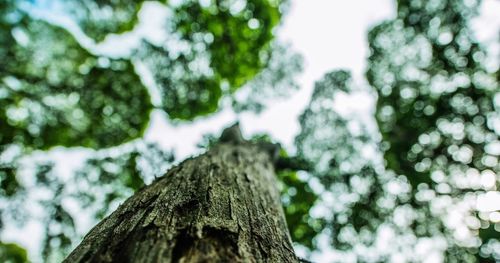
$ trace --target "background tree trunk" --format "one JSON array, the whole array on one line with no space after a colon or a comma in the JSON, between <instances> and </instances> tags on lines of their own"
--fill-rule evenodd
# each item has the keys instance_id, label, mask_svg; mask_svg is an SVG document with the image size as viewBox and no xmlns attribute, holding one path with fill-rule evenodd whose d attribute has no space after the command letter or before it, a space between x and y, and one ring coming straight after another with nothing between
<instances>
[{"instance_id":1,"label":"background tree trunk","mask_svg":"<svg viewBox=\"0 0 500 263\"><path fill-rule=\"evenodd\" d=\"M68 257L64 262L299 262L294 252L281 205L273 163L268 152L261 147L247 142L223 143L215 146L203 155L186 160L172 169L163 176L131 197L113 213L92 229L82 242Z\"/></svg>"}]
</instances>

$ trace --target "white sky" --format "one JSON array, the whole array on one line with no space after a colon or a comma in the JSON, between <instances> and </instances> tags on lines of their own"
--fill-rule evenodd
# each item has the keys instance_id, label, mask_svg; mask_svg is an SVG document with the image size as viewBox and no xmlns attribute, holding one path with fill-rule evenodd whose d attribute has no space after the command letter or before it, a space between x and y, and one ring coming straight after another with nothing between
<instances>
[{"instance_id":1,"label":"white sky","mask_svg":"<svg viewBox=\"0 0 500 263\"><path fill-rule=\"evenodd\" d=\"M155 141L168 149L175 149L176 157L181 160L199 151L195 146L201 139L203 134L220 132L224 128L239 118L244 134L248 135L258 132L267 132L289 149L293 149L293 140L299 129L297 118L309 101L315 81L321 79L324 74L334 69L346 69L352 71L356 83L364 84L364 74L368 53L367 30L383 20L394 18L395 14L394 0L292 0L292 6L278 33L279 39L292 44L292 48L302 54L305 61L304 70L298 79L300 90L289 99L272 104L259 115L245 113L238 116L228 108L212 116L198 119L192 123L172 125L165 117L164 112L154 111L149 129L145 136L148 141ZM98 53L106 53L113 52L114 56L124 56L132 48L138 44L139 37L156 38L161 42L162 36L157 34L161 29L161 21L169 12L154 4L148 4L140 15L140 24L134 33L110 38L103 45L97 45L89 39L84 37L75 25L51 7L52 16L42 12L37 14L57 23L66 25L72 33L78 36L82 45ZM478 30L478 39L491 43L499 41L493 37L498 36L500 1L484 0L481 19L474 21L472 26ZM28 248L30 252L37 251L40 243L41 226L33 222L24 228L5 232L2 238L6 241L15 241ZM347 112L358 111L364 114L370 121L375 99L363 93L353 98L346 98L335 107ZM56 158L67 158L70 155L82 157L82 150L59 148L49 153ZM320 262L330 262L334 255L331 251L324 251L314 255L313 260ZM499 55L497 43L493 49L493 54ZM126 48L116 49L116 42ZM151 82L146 75L144 79L147 84ZM48 0L40 0L45 3L54 3Z\"/></svg>"}]
</instances>

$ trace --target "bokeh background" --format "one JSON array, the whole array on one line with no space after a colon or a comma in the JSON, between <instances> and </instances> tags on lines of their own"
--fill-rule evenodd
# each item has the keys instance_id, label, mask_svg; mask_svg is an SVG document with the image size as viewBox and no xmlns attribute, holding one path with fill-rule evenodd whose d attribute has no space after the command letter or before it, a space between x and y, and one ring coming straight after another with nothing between
<instances>
[{"instance_id":1,"label":"bokeh background","mask_svg":"<svg viewBox=\"0 0 500 263\"><path fill-rule=\"evenodd\" d=\"M238 120L247 138L279 142L283 147L282 155L297 156L315 165L310 171L282 171L278 174L287 220L298 255L316 262L500 262L500 85L500 0L354 0L350 1L210 0L139 1L117 0L3 0L0 9L0 262L60 262L79 242L86 232L128 197L181 160L203 152L224 128Z\"/></svg>"}]
</instances>

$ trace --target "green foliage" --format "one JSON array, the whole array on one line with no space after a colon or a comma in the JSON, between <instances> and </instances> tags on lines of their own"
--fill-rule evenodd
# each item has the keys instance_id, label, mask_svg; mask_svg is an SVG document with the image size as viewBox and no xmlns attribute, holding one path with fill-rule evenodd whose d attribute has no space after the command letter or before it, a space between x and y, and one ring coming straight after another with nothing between
<instances>
[{"instance_id":1,"label":"green foliage","mask_svg":"<svg viewBox=\"0 0 500 263\"><path fill-rule=\"evenodd\" d=\"M27 255L27 253L25 249L15 244L11 243L6 243L0 242L0 261L6 263L23 263L28 262Z\"/></svg>"},{"instance_id":2,"label":"green foliage","mask_svg":"<svg viewBox=\"0 0 500 263\"><path fill-rule=\"evenodd\" d=\"M42 257L47 261L54 262L63 260L65 255L70 252L71 240L76 237L75 228L75 219L67 210L63 203L66 197L65 181L60 178L54 170L54 163L48 162L37 163L35 172L36 186L38 190L44 190L53 192L52 198L44 199L39 200L39 205L43 207L44 211L43 218L45 231L42 243ZM23 208L17 206L16 212L22 211Z\"/></svg>"},{"instance_id":3,"label":"green foliage","mask_svg":"<svg viewBox=\"0 0 500 263\"><path fill-rule=\"evenodd\" d=\"M67 13L74 18L84 33L98 42L104 40L108 34L118 34L131 31L138 21L137 15L144 2L143 0L83 0L81 1L61 1L59 2Z\"/></svg>"},{"instance_id":4,"label":"green foliage","mask_svg":"<svg viewBox=\"0 0 500 263\"><path fill-rule=\"evenodd\" d=\"M11 164L12 165L4 164L0 164L0 196L6 196L8 197L13 195L18 191L21 186L18 181L16 177L16 168Z\"/></svg>"},{"instance_id":5,"label":"green foliage","mask_svg":"<svg viewBox=\"0 0 500 263\"><path fill-rule=\"evenodd\" d=\"M369 60L370 68L367 73L368 79L378 92L377 119L385 144L385 157L388 167L398 173L406 175L414 190L415 197L423 187L434 194L436 199L426 201L432 203L439 199L452 197L455 203L468 196L479 196L498 187L500 166L498 150L493 150L500 139L500 130L497 123L500 113L500 105L496 101L499 94L498 69L487 66L487 55L479 43L475 42L467 23L477 11L477 2L440 0L427 2L399 1L397 19L377 26L369 34L370 45L372 52ZM491 224L485 215L477 217L480 223L466 225L473 236L485 231L480 228ZM472 177L489 178L481 184L463 181ZM447 257L460 257L456 251L448 250ZM465 247L475 247L463 241L455 241ZM494 256L481 253L481 256Z\"/></svg>"},{"instance_id":6,"label":"green foliage","mask_svg":"<svg viewBox=\"0 0 500 263\"><path fill-rule=\"evenodd\" d=\"M149 91L159 91L161 103L158 107L166 111L171 119L190 120L216 111L223 96L230 95L243 86L251 87L253 94L285 94L288 88L297 88L290 76L300 70L300 58L283 46L272 43L274 30L279 22L284 1L264 0L253 0L240 7L229 5L229 1L209 1L208 5L199 1L184 1L178 4L161 1L172 13L166 26L168 39L160 45L150 43L143 39L143 44L128 57L117 59L98 53L78 34L80 29L86 36L97 42L103 41L109 34L119 34L133 30L138 21L137 15L145 1L113 0L54 1L9 1L0 2L0 179L1 223L9 221L21 225L34 216L31 205L40 211L36 216L45 226L41 249L43 260L51 262L61 261L80 236L76 228L80 216L87 222L95 222L111 212L118 204L157 176L162 175L173 160L173 156L155 146L136 142L124 143L142 136L153 107ZM75 171L62 171L59 163L52 163L52 157L38 159L42 150L60 151L59 145L69 147L80 146L99 149L90 153L84 165ZM35 13L45 5L61 9L79 27L76 31L71 26L54 24L33 18L48 19ZM289 174L290 183L307 202L315 199L306 184ZM135 71L135 65L146 65L154 79L154 86L146 88ZM294 222L304 224L307 216L306 203L291 212ZM307 240L310 231L304 225L296 239ZM15 159L11 158L5 153L14 148L19 150ZM252 101L261 109L264 99ZM80 214L74 212L74 207L79 207Z\"/></svg>"},{"instance_id":7,"label":"green foliage","mask_svg":"<svg viewBox=\"0 0 500 263\"><path fill-rule=\"evenodd\" d=\"M340 93L348 93L358 90L352 82L350 73L343 70L329 72L320 80L316 82L311 101L299 118L301 130L295 141L298 151L298 155L314 165L311 175L318 179L324 188L323 192L319 193L321 200L320 204L324 204L321 210L325 211L317 220L324 222L324 226L330 231L333 245L337 250L350 251L363 248L366 252L370 247L374 247L377 240L377 230L382 224L394 226L389 218L394 208L405 201L406 192L392 193L386 191L387 183L391 181L397 185L404 187L404 182L390 174L382 172L379 164L365 155L363 151L375 151L377 147L375 138L366 123L361 120L356 115L342 116L334 109L334 102ZM365 262L384 261L384 251L377 251L373 253L356 254L358 261Z\"/></svg>"},{"instance_id":8,"label":"green foliage","mask_svg":"<svg viewBox=\"0 0 500 263\"><path fill-rule=\"evenodd\" d=\"M219 101L222 96L232 93L254 78L267 67L272 55L288 60L279 49L272 50L271 42L274 37L272 33L278 23L281 16L279 10L281 3L277 1L263 0L248 1L238 9L237 4L229 1L209 1L205 4L198 1L183 1L178 6L170 6L174 13L167 43L157 46L145 41L136 55L145 63L152 73L162 98L162 107L169 115L171 119L189 120L215 112L218 108ZM279 73L273 80L267 72L266 81L271 82L290 77ZM271 71L279 72L279 67ZM289 69L288 74L295 73Z\"/></svg>"},{"instance_id":9,"label":"green foliage","mask_svg":"<svg viewBox=\"0 0 500 263\"><path fill-rule=\"evenodd\" d=\"M0 37L2 43L0 50L4 61L0 66L0 123L2 130L0 137L0 145L19 143L27 147L46 149L54 145L81 146L96 148L113 146L141 135L148 121L151 105L149 96L129 61L94 57L79 45L67 31L42 21L33 20L20 12L9 14L17 20L13 22L2 20L0 24L8 30L1 30Z\"/></svg>"},{"instance_id":10,"label":"green foliage","mask_svg":"<svg viewBox=\"0 0 500 263\"><path fill-rule=\"evenodd\" d=\"M498 68L488 66L488 55L474 38L467 24L477 12L478 1L452 0L398 0L397 19L383 23L370 30L369 37L371 51L367 79L378 95L376 117L381 137L363 120L354 115L344 116L335 111L334 101L338 94L358 92L348 71L333 71L316 83L311 101L300 118L301 132L296 139L298 158L281 155L291 162L314 163L314 169L306 174L287 169L278 172L285 214L293 240L311 249L315 247L314 237L326 228L332 236L332 243L336 249L353 253L360 262L386 262L397 251L407 251L407 261L417 260L410 250L421 240L437 239L446 243L443 252L447 262L499 261L499 224L489 219L490 211L477 211L470 207L462 223L469 238L463 239L446 219L450 211L467 201L497 190L500 185L499 137L500 101ZM46 22L33 19L18 8L18 1L0 1L0 194L2 221L5 215L22 218L23 199L30 190L20 181L19 162L2 160L2 151L16 145L28 152L34 149L47 149L56 145L101 148L115 146L142 136L152 108L149 93L135 72L133 61L143 63L153 76L155 87L162 98L158 107L166 111L171 119L189 120L215 112L223 95L233 95L233 106L236 111L250 110L260 112L269 98L283 97L296 86L292 77L301 70L301 59L285 47L273 42L273 31L279 22L284 1L267 0L229 1L182 1L178 4L162 1L173 12L166 27L168 39L161 44L144 41L130 58L116 59L98 56L87 50L66 30ZM52 163L37 163L34 173L36 190L49 192L51 197L36 201L44 208L45 237L42 254L47 261L60 261L79 237L75 230L75 218L66 202L76 202L94 222L104 217L119 203L166 170L174 157L151 144L131 143L120 148L94 152L77 172L68 178L58 174ZM100 42L109 34L117 34L132 30L137 22L137 15L144 1L116 0L87 0L83 1L59 1L85 34ZM17 245L0 243L0 261L26 262L26 252ZM394 250L380 250L381 233L392 233ZM318 198L304 178L318 179L324 189ZM322 200L324 214L312 216L310 208ZM272 142L270 136L254 136L253 142ZM216 142L214 136L205 138L205 148Z\"/></svg>"},{"instance_id":11,"label":"green foliage","mask_svg":"<svg viewBox=\"0 0 500 263\"><path fill-rule=\"evenodd\" d=\"M289 167L286 169L278 170L277 164L275 164L276 173L279 180L279 187L286 220L293 241L310 249L314 249L315 245L314 238L324 227L324 222L320 219L311 217L310 211L318 199L317 195L311 188L306 180L298 175L299 171L292 169L295 167ZM269 134L261 133L263 134L254 134L250 139L251 142L262 145L271 144L277 146L273 141ZM285 149L280 148L279 159L295 159L295 157L289 157Z\"/></svg>"},{"instance_id":12,"label":"green foliage","mask_svg":"<svg viewBox=\"0 0 500 263\"><path fill-rule=\"evenodd\" d=\"M116 204L123 201L144 186L146 182L150 183L155 177L161 176L172 163L174 159L173 154L165 151L154 144L144 144L140 143L130 150L121 152L119 155L113 154L101 157L95 157L87 160L82 168L77 171L75 179L80 188L73 194L77 199L81 201L83 207L96 207L95 218L99 220L110 213L114 209Z\"/></svg>"},{"instance_id":13,"label":"green foliage","mask_svg":"<svg viewBox=\"0 0 500 263\"><path fill-rule=\"evenodd\" d=\"M301 132L296 138L296 143L299 154L306 160L315 165L315 174L327 188L337 179L337 175L332 174L332 168L339 170L337 173L355 173L365 166L368 161L359 151L365 147L374 147L366 144L373 143L373 138L370 136L366 126L354 120L350 122L348 117L340 116L334 109L334 99L337 93L354 89L350 74L346 71L340 70L326 74L321 80L316 82L311 101L299 118L301 128ZM343 167L337 166L343 162ZM356 116L348 116L354 119Z\"/></svg>"},{"instance_id":14,"label":"green foliage","mask_svg":"<svg viewBox=\"0 0 500 263\"><path fill-rule=\"evenodd\" d=\"M70 174L62 174L56 164L40 160L34 163L33 179L35 178L34 185L26 186L24 191L6 199L12 206L2 206L2 218L6 221L15 221L20 225L25 224L27 219L36 216L42 223L44 230L41 248L41 253L44 260L48 262L61 262L75 243L80 241L83 233L77 232L76 225L82 222L96 223L108 215L122 202L147 183L151 183L155 178L163 175L174 160L173 154L163 150L156 145L139 142L135 142L119 150L102 151L90 156L83 164ZM28 193L44 193L38 198L25 200ZM75 214L75 206L80 210Z\"/></svg>"},{"instance_id":15,"label":"green foliage","mask_svg":"<svg viewBox=\"0 0 500 263\"><path fill-rule=\"evenodd\" d=\"M253 0L243 2L244 6L240 8L236 2L216 0L208 1L208 5L203 5L198 1L189 0L174 8L176 16L176 27L181 33L183 38L195 42L199 34L205 34L208 39L207 48L211 55L210 65L214 72L216 77L228 82L233 91L241 86L256 75L263 67L269 55L268 50L269 43L273 38L272 29L280 22L279 1L269 0Z\"/></svg>"},{"instance_id":16,"label":"green foliage","mask_svg":"<svg viewBox=\"0 0 500 263\"><path fill-rule=\"evenodd\" d=\"M55 145L74 146L83 146L95 148L109 147L140 136L148 122L149 112L152 107L148 93L128 60L117 60L104 57L97 57L86 50L65 30L42 21L34 20L18 9L14 3L6 2L2 8L3 16L1 42L0 53L7 63L1 64L0 101L0 123L5 127L0 137L0 145L14 142L23 144L29 148L47 149ZM187 1L178 6L170 6L174 12L171 31L180 36L179 41L189 47L187 51L178 52L171 46L158 47L146 42L135 55L150 66L161 94L163 107L173 119L190 119L217 111L219 100L228 86L232 92L254 77L266 66L273 53L270 47L273 29L279 21L281 3L266 0L250 2L237 12L225 2L213 2L208 6L203 6L197 1ZM71 16L75 17L85 33L100 40L108 33L117 33L131 29L142 1L126 4L122 1L82 1L62 3ZM283 78L285 74L276 74Z\"/></svg>"},{"instance_id":17,"label":"green foliage","mask_svg":"<svg viewBox=\"0 0 500 263\"><path fill-rule=\"evenodd\" d=\"M291 92L298 90L298 86L295 79L302 70L303 61L301 56L293 52L289 46L271 43L270 57L263 70L258 73L254 78L249 81L234 95L233 102L233 107L237 112L252 111L256 113L260 113L264 109L266 104L289 96Z\"/></svg>"},{"instance_id":18,"label":"green foliage","mask_svg":"<svg viewBox=\"0 0 500 263\"><path fill-rule=\"evenodd\" d=\"M143 86L129 61L97 57L87 51L65 30L41 21L36 21L6 2L2 10L9 19L2 21L2 47L0 52L7 62L1 65L0 102L0 122L6 127L0 136L0 146L11 142L20 143L30 147L46 149L54 145L75 146L85 146L94 148L109 147L140 136L148 120L151 105L147 90ZM239 12L235 13L223 3L215 2L208 6L202 6L197 2L188 1L174 8L174 30L192 50L178 54L169 47L156 47L146 42L136 54L151 66L163 100L162 105L172 118L189 119L216 111L225 86L230 85L232 92L252 78L266 66L271 54L270 43L273 29L279 21L279 3L264 1L249 3ZM128 30L129 26L123 24L125 20L131 23L141 4L129 5L114 1L81 1L62 4L72 14L82 19L78 21L85 33L94 32L101 38L108 33ZM200 60L207 59L208 70L201 69ZM213 28L230 25L231 30L218 31ZM88 15L92 7L98 7L95 15ZM193 21L198 21L198 26L186 28ZM197 50L201 43L206 47L202 50ZM255 23L260 23L259 28L253 28ZM100 16L104 21L95 20ZM266 55L255 56L258 52ZM105 17L101 12L109 12ZM187 9L190 15L186 16Z\"/></svg>"},{"instance_id":19,"label":"green foliage","mask_svg":"<svg viewBox=\"0 0 500 263\"><path fill-rule=\"evenodd\" d=\"M461 1L446 1L442 0L419 8L404 1L399 2L399 16L397 20L385 23L373 29L369 36L372 52L367 77L379 94L379 100L377 108L377 119L388 148L385 154L390 168L400 173L406 173L415 188L420 183L433 183L428 173L437 170L453 169L463 173L469 167L481 170L496 168L484 164L484 147L499 138L490 120L499 114L493 103L493 98L498 91L498 83L495 79L495 74L484 67L486 54L479 44L474 41L466 24L470 15L475 12L475 6L469 7ZM462 160L456 156L460 151L473 151L470 160ZM442 156L439 161L434 158Z\"/></svg>"},{"instance_id":20,"label":"green foliage","mask_svg":"<svg viewBox=\"0 0 500 263\"><path fill-rule=\"evenodd\" d=\"M199 71L191 69L195 63L202 63L198 61L204 55L198 54L180 54L174 59L170 59L170 53L167 48L157 47L145 42L139 56L143 58L145 62L153 72L154 77L160 91L162 102L162 108L168 113L170 118L188 120L215 112L218 108L218 102L222 95L220 85L220 81L217 77L205 74Z\"/></svg>"},{"instance_id":21,"label":"green foliage","mask_svg":"<svg viewBox=\"0 0 500 263\"><path fill-rule=\"evenodd\" d=\"M477 260L494 259L498 235L492 226L487 229L474 229L472 225L467 225L470 237L464 240L477 240L478 232L484 246L479 249L456 236L456 229L448 223L449 213L455 209L460 209L461 202L467 202L474 190L480 188L475 194L482 194L484 190L495 189L499 179L492 172L499 168L482 166L483 173L493 177L494 183L490 188L479 186L466 186L456 170L441 172L450 174L450 178L439 177L427 171L421 175L428 181L441 180L432 184L415 183L413 166L404 168L391 166L400 159L406 159L409 154L391 146L394 141L405 147L414 140L412 134L427 129L434 128L421 124L433 119L424 115L405 115L404 98L398 98L399 92L388 98L383 97L383 91L379 91L378 119L379 125L393 125L388 128L380 127L383 137L382 143L377 143L377 138L370 130L369 125L355 115L343 116L336 112L334 103L338 94L355 91L348 72L336 71L325 75L322 80L317 82L309 105L300 117L301 131L296 140L299 155L316 165L312 174L321 181L326 190L320 195L331 214L326 213L323 217L330 231L334 248L355 255L359 262L384 262L389 260L396 251L406 251L421 242L428 242L432 239L443 240L448 244L443 253L447 262L473 262ZM376 60L377 64L368 71L386 74L390 74L382 69L396 69L394 65L388 67L387 63L402 52L387 52L384 59ZM395 170L398 174L384 170L376 156L368 157L365 152L381 152L389 141L391 145L388 151L393 154L393 158L385 152L385 162L388 167ZM380 116L380 101L386 105L390 105L400 111L392 111L398 122L388 122ZM394 245L388 250L377 248L383 242L381 233L391 233ZM480 136L482 125L476 123L466 131L472 136ZM474 149L474 154L483 155L481 161L485 160L487 145L483 145ZM442 159L448 152L437 153L428 151L426 158ZM490 225L484 212L477 212L482 225ZM408 261L420 259L408 251L405 256ZM425 90L428 86L415 81L417 91ZM485 101L493 99L492 93L479 97ZM385 38L385 42L399 38L396 34ZM406 131L405 136L395 138L402 129ZM485 113L485 118L495 116L493 112ZM452 107L456 102L443 100ZM397 48L395 44L387 44L387 48ZM380 83L392 83L385 79L380 79ZM484 103L482 108L487 110L490 104ZM404 85L396 83L393 88L398 88ZM489 138L494 141L498 139L497 135ZM452 162L450 166L440 166L454 169ZM408 102L408 108L413 107L412 102ZM405 74L400 73L393 75L401 77ZM411 61L407 58L398 61ZM469 213L476 213L473 208ZM451 140L439 142L447 143ZM410 240L415 243L406 243ZM460 112L454 114L460 116Z\"/></svg>"},{"instance_id":22,"label":"green foliage","mask_svg":"<svg viewBox=\"0 0 500 263\"><path fill-rule=\"evenodd\" d=\"M376 249L381 233L392 233L394 240L413 240L413 245L433 239L446 243L442 253L447 262L498 261L498 234L488 216L491 211L479 211L468 202L498 188L500 179L497 146L500 134L497 124L500 110L498 103L498 68L488 66L487 55L479 43L475 42L467 23L476 12L477 2L437 0L432 1L398 1L398 17L373 28L369 34L371 52L367 78L378 94L376 118L382 137L381 143L370 134L369 128L354 116L342 116L334 110L335 93L353 91L349 74L343 71L329 73L316 85L311 102L300 118L302 130L296 141L299 154L317 165L313 173L323 184L326 192L320 195L329 202L336 201L331 208L332 214L324 216L331 231L335 248L355 254L359 262L388 261L394 252ZM466 227L459 230L450 221L450 212L462 209L467 219L459 223ZM383 153L386 170L377 162L362 154L368 149ZM395 241L394 249L404 251L409 248L402 242ZM416 258L408 252L406 257L409 262ZM374 250L373 254L360 252Z\"/></svg>"},{"instance_id":23,"label":"green foliage","mask_svg":"<svg viewBox=\"0 0 500 263\"><path fill-rule=\"evenodd\" d=\"M281 171L277 174L280 181L281 198L283 205L287 223L293 241L310 249L315 249L314 237L324 228L324 223L322 220L310 217L310 209L317 202L318 197L310 187L306 181L299 178L296 171Z\"/></svg>"}]
</instances>

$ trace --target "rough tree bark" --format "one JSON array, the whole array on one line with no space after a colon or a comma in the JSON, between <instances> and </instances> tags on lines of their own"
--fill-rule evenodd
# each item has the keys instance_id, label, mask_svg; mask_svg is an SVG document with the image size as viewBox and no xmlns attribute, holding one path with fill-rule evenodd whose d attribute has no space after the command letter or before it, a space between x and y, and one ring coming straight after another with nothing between
<instances>
[{"instance_id":1,"label":"rough tree bark","mask_svg":"<svg viewBox=\"0 0 500 263\"><path fill-rule=\"evenodd\" d=\"M234 126L223 133L219 144L213 147L205 154L186 160L124 202L116 211L93 228L79 245L64 262L299 262L294 252L282 209L270 150L257 144L252 144L241 139L238 127Z\"/></svg>"}]
</instances>

